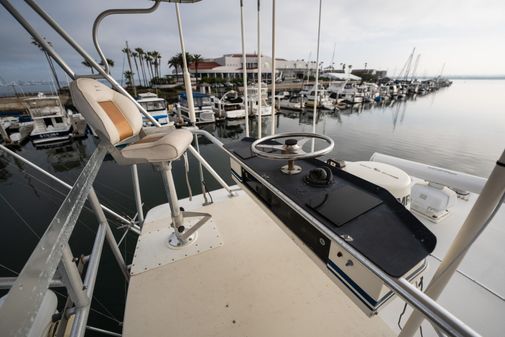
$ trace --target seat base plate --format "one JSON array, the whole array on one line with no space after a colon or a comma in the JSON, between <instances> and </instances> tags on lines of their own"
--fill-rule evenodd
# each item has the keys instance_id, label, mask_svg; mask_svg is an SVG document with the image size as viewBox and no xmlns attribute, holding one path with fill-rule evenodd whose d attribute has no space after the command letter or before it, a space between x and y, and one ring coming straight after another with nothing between
<instances>
[{"instance_id":1,"label":"seat base plate","mask_svg":"<svg viewBox=\"0 0 505 337\"><path fill-rule=\"evenodd\" d=\"M218 228L213 219L210 219L194 234L190 237L191 241L180 247L175 247L169 244L169 238L173 235L174 229L168 224L165 226L148 226L153 229L151 231L143 232L139 238L135 252L135 258L131 268L130 274L135 275L178 261L188 257L193 256L223 245L223 240ZM184 220L184 226L189 229L199 221L201 217L191 217Z\"/></svg>"}]
</instances>

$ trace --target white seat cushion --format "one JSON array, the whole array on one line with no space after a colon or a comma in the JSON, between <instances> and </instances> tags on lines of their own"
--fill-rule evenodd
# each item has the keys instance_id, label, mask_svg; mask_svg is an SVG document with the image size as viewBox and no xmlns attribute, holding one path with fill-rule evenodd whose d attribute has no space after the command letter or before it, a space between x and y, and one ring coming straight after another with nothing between
<instances>
[{"instance_id":1,"label":"white seat cushion","mask_svg":"<svg viewBox=\"0 0 505 337\"><path fill-rule=\"evenodd\" d=\"M148 135L136 142L125 147L121 152L123 157L129 159L137 159L144 160L148 162L154 162L171 161L179 158L187 149L191 143L193 138L192 134L190 131L182 129L175 129L168 133L156 133Z\"/></svg>"},{"instance_id":2,"label":"white seat cushion","mask_svg":"<svg viewBox=\"0 0 505 337\"><path fill-rule=\"evenodd\" d=\"M142 127L142 117L136 105L127 97L117 92L96 80L88 78L80 78L70 83L70 91L73 103L79 112L83 115L86 120L101 136L106 137L109 142L114 145L131 137L138 135Z\"/></svg>"}]
</instances>

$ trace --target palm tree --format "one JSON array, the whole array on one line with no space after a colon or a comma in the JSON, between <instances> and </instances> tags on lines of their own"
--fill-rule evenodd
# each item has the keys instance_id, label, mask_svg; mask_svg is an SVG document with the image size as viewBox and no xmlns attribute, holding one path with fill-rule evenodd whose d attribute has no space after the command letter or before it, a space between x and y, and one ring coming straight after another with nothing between
<instances>
[{"instance_id":1,"label":"palm tree","mask_svg":"<svg viewBox=\"0 0 505 337\"><path fill-rule=\"evenodd\" d=\"M138 53L136 52L132 52L131 54L133 58L135 65L137 73L138 79L139 79L139 83L142 84L141 78L140 75L137 61Z\"/></svg>"},{"instance_id":2,"label":"palm tree","mask_svg":"<svg viewBox=\"0 0 505 337\"><path fill-rule=\"evenodd\" d=\"M110 68L111 66L111 68L115 66L113 65L115 64L113 60L108 58L106 58L106 61ZM103 67L104 67L104 63L102 59L99 64Z\"/></svg>"},{"instance_id":3,"label":"palm tree","mask_svg":"<svg viewBox=\"0 0 505 337\"><path fill-rule=\"evenodd\" d=\"M148 52L147 53L147 61L148 61L151 78L151 81L155 76L155 63L154 52L150 51Z\"/></svg>"},{"instance_id":4,"label":"palm tree","mask_svg":"<svg viewBox=\"0 0 505 337\"><path fill-rule=\"evenodd\" d=\"M126 85L132 87L133 87L133 81L134 75L130 70L129 72L128 70L124 72L124 75L126 79Z\"/></svg>"},{"instance_id":5,"label":"palm tree","mask_svg":"<svg viewBox=\"0 0 505 337\"><path fill-rule=\"evenodd\" d=\"M173 67L175 70L176 76L176 80L178 80L178 73L179 61L177 57L178 56L174 56L170 58L168 62L169 67Z\"/></svg>"},{"instance_id":6,"label":"palm tree","mask_svg":"<svg viewBox=\"0 0 505 337\"><path fill-rule=\"evenodd\" d=\"M94 74L94 69L92 65L86 60L84 60L80 63L86 67L90 68L91 72L91 74Z\"/></svg>"},{"instance_id":7,"label":"palm tree","mask_svg":"<svg viewBox=\"0 0 505 337\"><path fill-rule=\"evenodd\" d=\"M147 86L147 79L145 70L144 65L144 50L141 48L137 47L136 49L135 47L135 52L137 52L141 69L143 77L144 82L144 86Z\"/></svg>"},{"instance_id":8,"label":"palm tree","mask_svg":"<svg viewBox=\"0 0 505 337\"><path fill-rule=\"evenodd\" d=\"M133 74L133 70L131 64L131 57L130 57L132 52L131 51L128 47L122 49L122 52L126 54L129 67L129 71ZM107 61L109 61L108 59Z\"/></svg>"},{"instance_id":9,"label":"palm tree","mask_svg":"<svg viewBox=\"0 0 505 337\"><path fill-rule=\"evenodd\" d=\"M160 77L159 67L160 63L159 63L161 58L160 53L157 51L152 51L151 54L153 64L154 68L154 73L155 77Z\"/></svg>"},{"instance_id":10,"label":"palm tree","mask_svg":"<svg viewBox=\"0 0 505 337\"><path fill-rule=\"evenodd\" d=\"M149 76L150 79L152 79L152 70L151 57L150 53L152 53L148 51L146 52L145 53L144 58L146 62L147 72ZM150 83L150 80L149 81Z\"/></svg>"},{"instance_id":11,"label":"palm tree","mask_svg":"<svg viewBox=\"0 0 505 337\"><path fill-rule=\"evenodd\" d=\"M195 54L193 55L192 56L192 63L194 64L195 68L195 77L197 80L198 82L198 66L200 62L202 62L203 59L200 54Z\"/></svg>"},{"instance_id":12,"label":"palm tree","mask_svg":"<svg viewBox=\"0 0 505 337\"><path fill-rule=\"evenodd\" d=\"M32 39L31 44L32 44L38 47L44 54L51 70L54 80L58 88L58 90L61 90L61 87L52 59L47 52L39 43L39 42L32 37ZM44 38L51 47L52 43L48 41Z\"/></svg>"}]
</instances>

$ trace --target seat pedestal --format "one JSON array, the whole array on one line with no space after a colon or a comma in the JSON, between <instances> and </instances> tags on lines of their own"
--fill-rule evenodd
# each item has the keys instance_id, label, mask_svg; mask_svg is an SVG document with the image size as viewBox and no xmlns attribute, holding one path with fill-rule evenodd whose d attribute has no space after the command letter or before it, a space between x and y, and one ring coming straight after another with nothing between
<instances>
[{"instance_id":1,"label":"seat pedestal","mask_svg":"<svg viewBox=\"0 0 505 337\"><path fill-rule=\"evenodd\" d=\"M164 184L165 191L167 195L171 211L172 226L174 229L173 233L169 236L168 241L169 245L175 247L181 247L194 241L194 236L197 230L209 220L211 219L211 215L207 213L195 212L185 212L179 207L177 195L172 173L172 162L162 162L160 165L160 169ZM184 219L190 217L202 217L199 221L190 228L184 227Z\"/></svg>"}]
</instances>

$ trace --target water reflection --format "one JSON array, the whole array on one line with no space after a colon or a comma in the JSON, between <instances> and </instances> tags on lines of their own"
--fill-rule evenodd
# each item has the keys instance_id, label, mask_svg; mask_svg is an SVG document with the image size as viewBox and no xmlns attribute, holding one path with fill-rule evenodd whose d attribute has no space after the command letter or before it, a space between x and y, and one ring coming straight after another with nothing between
<instances>
[{"instance_id":1,"label":"water reflection","mask_svg":"<svg viewBox=\"0 0 505 337\"><path fill-rule=\"evenodd\" d=\"M68 144L58 146L48 147L44 150L47 156L48 162L51 166L56 172L68 171L81 166L87 159L86 145L80 140L76 140Z\"/></svg>"},{"instance_id":2,"label":"water reflection","mask_svg":"<svg viewBox=\"0 0 505 337\"><path fill-rule=\"evenodd\" d=\"M6 159L7 154L6 154L2 151L0 151L0 181L6 181L12 175L9 171L7 167L8 166L7 157Z\"/></svg>"}]
</instances>

